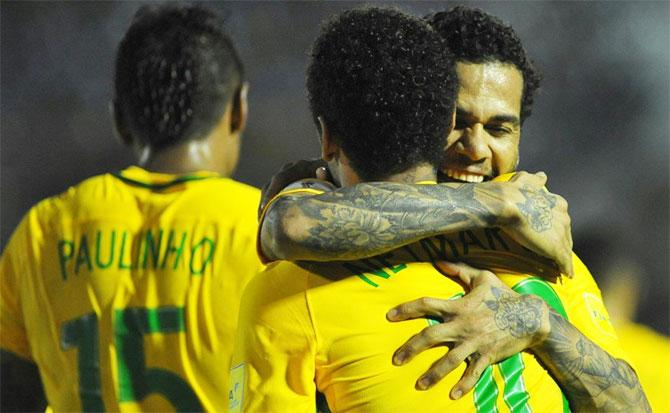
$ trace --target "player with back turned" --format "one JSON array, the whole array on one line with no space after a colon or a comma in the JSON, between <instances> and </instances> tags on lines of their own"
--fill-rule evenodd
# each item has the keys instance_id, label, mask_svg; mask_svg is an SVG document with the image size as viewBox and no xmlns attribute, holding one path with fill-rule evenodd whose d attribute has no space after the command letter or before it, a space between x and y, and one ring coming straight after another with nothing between
<instances>
[{"instance_id":1,"label":"player with back turned","mask_svg":"<svg viewBox=\"0 0 670 413\"><path fill-rule=\"evenodd\" d=\"M229 179L237 163L241 135L246 123L247 107L243 67L229 37L223 33L223 21L202 7L167 6L140 8L117 51L113 104L115 125L121 138L137 154L137 166L89 178L59 195L40 202L29 211L11 237L0 262L1 291L0 314L2 355L12 355L37 364L49 405L56 411L152 410L221 411L227 408L227 378L240 294L248 279L262 267L255 254L256 215L259 190Z\"/></svg>"}]
</instances>

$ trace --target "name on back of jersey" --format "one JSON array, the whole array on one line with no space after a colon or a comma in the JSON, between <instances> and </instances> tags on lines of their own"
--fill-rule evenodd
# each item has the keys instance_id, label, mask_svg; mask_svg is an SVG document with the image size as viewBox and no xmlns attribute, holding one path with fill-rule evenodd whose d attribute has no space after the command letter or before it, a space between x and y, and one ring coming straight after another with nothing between
<instances>
[{"instance_id":1,"label":"name on back of jersey","mask_svg":"<svg viewBox=\"0 0 670 413\"><path fill-rule=\"evenodd\" d=\"M98 230L75 237L68 238L64 237L57 240L56 248L62 280L66 280L73 275L96 270L171 270L184 269L194 276L203 275L211 265L217 243L215 236L195 236L187 231L160 228L140 231L135 233L125 230Z\"/></svg>"}]
</instances>

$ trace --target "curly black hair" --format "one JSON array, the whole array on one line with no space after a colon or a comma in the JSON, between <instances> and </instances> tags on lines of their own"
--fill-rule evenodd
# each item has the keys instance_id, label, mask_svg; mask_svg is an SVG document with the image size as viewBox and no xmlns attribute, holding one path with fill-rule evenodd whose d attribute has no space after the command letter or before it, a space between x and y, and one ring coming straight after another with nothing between
<instances>
[{"instance_id":1,"label":"curly black hair","mask_svg":"<svg viewBox=\"0 0 670 413\"><path fill-rule=\"evenodd\" d=\"M437 166L441 158L454 107L457 84L453 60L444 46L442 38L426 22L393 9L366 8L346 11L334 17L323 25L321 33L314 43L307 72L307 86L311 110L318 128L317 117L322 115L334 139L350 160L352 168L364 181L381 180L424 162Z\"/></svg>"},{"instance_id":2,"label":"curly black hair","mask_svg":"<svg viewBox=\"0 0 670 413\"><path fill-rule=\"evenodd\" d=\"M122 40L117 51L115 82L115 103L117 127L137 141L157 150L192 139L204 138L221 118L227 104L243 81L243 67L231 40L223 31L223 20L210 11L196 6L165 5L157 7L145 6L138 10L132 24Z\"/></svg>"},{"instance_id":3,"label":"curly black hair","mask_svg":"<svg viewBox=\"0 0 670 413\"><path fill-rule=\"evenodd\" d=\"M433 28L443 36L450 51L456 59L473 63L495 62L496 61L513 64L523 75L524 86L522 98L520 119L522 123L530 115L534 96L540 84L541 76L526 53L521 41L513 29L497 18L480 10L461 6L457 6L448 11L440 12L426 16L426 19Z\"/></svg>"}]
</instances>

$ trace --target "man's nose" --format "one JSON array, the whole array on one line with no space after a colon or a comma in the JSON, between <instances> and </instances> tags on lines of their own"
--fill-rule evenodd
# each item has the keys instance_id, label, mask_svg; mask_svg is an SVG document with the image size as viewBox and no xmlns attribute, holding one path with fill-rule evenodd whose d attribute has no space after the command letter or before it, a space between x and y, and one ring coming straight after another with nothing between
<instances>
[{"instance_id":1,"label":"man's nose","mask_svg":"<svg viewBox=\"0 0 670 413\"><path fill-rule=\"evenodd\" d=\"M470 160L475 162L483 160L491 156L491 153L488 140L490 138L487 133L482 124L479 123L463 129L463 134L460 141L461 145L458 145L458 152L463 155L468 157Z\"/></svg>"}]
</instances>

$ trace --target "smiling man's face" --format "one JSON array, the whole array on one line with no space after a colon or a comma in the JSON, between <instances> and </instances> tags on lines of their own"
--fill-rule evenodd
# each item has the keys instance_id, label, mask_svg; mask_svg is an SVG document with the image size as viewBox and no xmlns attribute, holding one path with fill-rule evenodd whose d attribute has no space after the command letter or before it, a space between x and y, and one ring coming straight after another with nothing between
<instances>
[{"instance_id":1,"label":"smiling man's face","mask_svg":"<svg viewBox=\"0 0 670 413\"><path fill-rule=\"evenodd\" d=\"M457 62L456 69L459 80L459 87L455 127L448 137L445 158L441 170L441 178L448 181L481 182L502 174L515 171L518 163L520 131L521 127L520 121L521 101L523 90L523 78L521 73L514 65L497 62L477 63Z\"/></svg>"}]
</instances>

